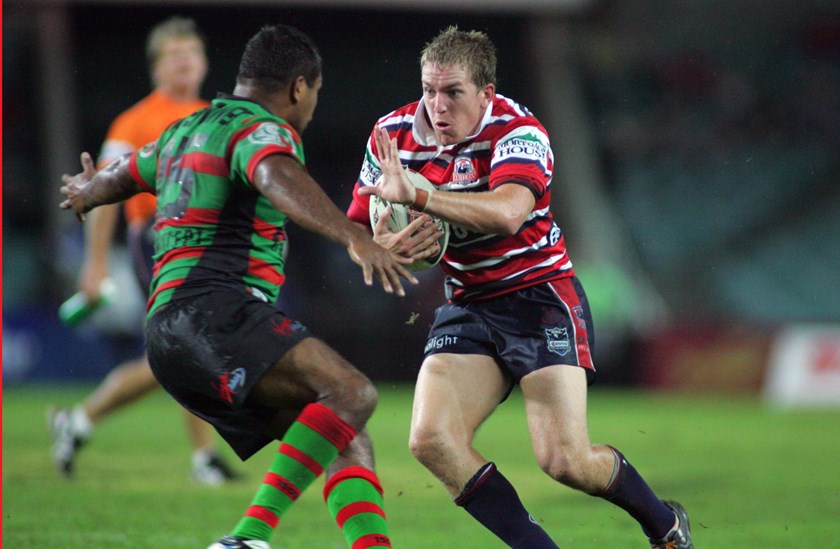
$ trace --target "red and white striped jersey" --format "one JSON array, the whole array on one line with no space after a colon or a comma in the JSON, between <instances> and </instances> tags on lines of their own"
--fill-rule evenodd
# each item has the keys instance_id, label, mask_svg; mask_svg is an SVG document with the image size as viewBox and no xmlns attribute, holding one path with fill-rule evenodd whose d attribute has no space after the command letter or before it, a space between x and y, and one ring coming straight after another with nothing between
<instances>
[{"instance_id":1,"label":"red and white striped jersey","mask_svg":"<svg viewBox=\"0 0 840 549\"><path fill-rule=\"evenodd\" d=\"M477 132L460 143L446 147L438 145L422 100L400 108L381 118L378 122L398 144L400 158L404 166L420 173L440 190L454 192L486 192L505 184L519 184L529 189L536 198L534 207L517 233L511 236L476 233L452 224L449 245L440 264L446 273L447 296L454 301L485 299L550 280L573 276L572 264L567 254L563 234L553 220L550 207L553 156L546 130L526 108L497 93L484 115ZM358 195L358 187L375 184L381 173L372 131L367 143L365 157L347 214L353 221L369 224L369 196Z\"/></svg>"}]
</instances>

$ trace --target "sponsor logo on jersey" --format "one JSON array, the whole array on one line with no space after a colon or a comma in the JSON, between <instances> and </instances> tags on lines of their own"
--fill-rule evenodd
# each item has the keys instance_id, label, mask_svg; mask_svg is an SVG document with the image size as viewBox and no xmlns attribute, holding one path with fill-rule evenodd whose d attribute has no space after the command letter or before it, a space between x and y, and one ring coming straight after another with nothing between
<instances>
[{"instance_id":1,"label":"sponsor logo on jersey","mask_svg":"<svg viewBox=\"0 0 840 549\"><path fill-rule=\"evenodd\" d=\"M549 235L549 241L551 246L555 246L558 242L560 238L561 234L561 229L555 224L557 223L553 223Z\"/></svg>"},{"instance_id":2,"label":"sponsor logo on jersey","mask_svg":"<svg viewBox=\"0 0 840 549\"><path fill-rule=\"evenodd\" d=\"M428 340L423 353L427 353L433 350L438 350L442 348L447 346L456 344L458 340L458 336L442 335L444 336L437 336Z\"/></svg>"},{"instance_id":3,"label":"sponsor logo on jersey","mask_svg":"<svg viewBox=\"0 0 840 549\"><path fill-rule=\"evenodd\" d=\"M363 185L374 185L381 175L381 170L367 160L363 163L359 178Z\"/></svg>"},{"instance_id":4,"label":"sponsor logo on jersey","mask_svg":"<svg viewBox=\"0 0 840 549\"><path fill-rule=\"evenodd\" d=\"M529 133L525 135L513 137L497 145L495 155L498 159L503 159L510 156L514 156L524 158L530 158L535 160L542 161L546 158L548 149L544 143L534 134Z\"/></svg>"},{"instance_id":5,"label":"sponsor logo on jersey","mask_svg":"<svg viewBox=\"0 0 840 549\"><path fill-rule=\"evenodd\" d=\"M477 181L478 177L472 162L469 157L460 156L455 159L453 163L453 167L452 184L457 185L465 185L473 183Z\"/></svg>"},{"instance_id":6,"label":"sponsor logo on jersey","mask_svg":"<svg viewBox=\"0 0 840 549\"><path fill-rule=\"evenodd\" d=\"M545 329L547 347L550 352L553 352L561 356L565 356L570 350L571 346L567 329L564 327L555 327L553 328Z\"/></svg>"}]
</instances>

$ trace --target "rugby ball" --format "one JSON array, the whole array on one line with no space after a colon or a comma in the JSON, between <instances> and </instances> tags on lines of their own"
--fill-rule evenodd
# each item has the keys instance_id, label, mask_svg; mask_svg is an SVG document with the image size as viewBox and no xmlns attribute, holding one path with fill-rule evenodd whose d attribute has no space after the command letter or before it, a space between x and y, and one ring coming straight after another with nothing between
<instances>
[{"instance_id":1,"label":"rugby ball","mask_svg":"<svg viewBox=\"0 0 840 549\"><path fill-rule=\"evenodd\" d=\"M401 231L413 221L424 214L415 210L404 204L391 203L375 195L370 196L369 211L371 227L375 227L387 208L391 205L391 214L387 223L388 230L395 233ZM450 228L448 223L438 218L433 217L432 221L443 234L439 240L440 251L435 255L415 261L406 267L410 270L419 271L429 269L438 263L446 250L450 234ZM429 191L436 190L433 184L422 175L412 170L406 170L409 179L417 188Z\"/></svg>"}]
</instances>

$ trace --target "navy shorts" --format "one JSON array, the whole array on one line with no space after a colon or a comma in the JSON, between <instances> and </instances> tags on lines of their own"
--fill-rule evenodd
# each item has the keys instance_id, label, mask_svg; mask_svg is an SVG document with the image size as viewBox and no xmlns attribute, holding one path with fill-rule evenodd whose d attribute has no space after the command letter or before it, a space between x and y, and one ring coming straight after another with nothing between
<instances>
[{"instance_id":1,"label":"navy shorts","mask_svg":"<svg viewBox=\"0 0 840 549\"><path fill-rule=\"evenodd\" d=\"M176 301L166 305L149 318L146 325L146 345L151 368L162 386L184 407L213 425L242 460L246 459L270 442L271 438L264 434L275 412L270 408L249 404L248 395L261 377L285 353L311 334L302 324L289 318L269 304L253 296L244 288L216 288L205 294Z\"/></svg>"},{"instance_id":2,"label":"navy shorts","mask_svg":"<svg viewBox=\"0 0 840 549\"><path fill-rule=\"evenodd\" d=\"M594 379L595 370L592 359L594 344L594 330L586 296L578 280L572 277L551 281L485 300L447 303L437 309L434 323L430 331L424 352L426 357L437 353L480 354L495 358L501 369L516 383L529 373L544 367L561 364L584 367L590 382Z\"/></svg>"}]
</instances>

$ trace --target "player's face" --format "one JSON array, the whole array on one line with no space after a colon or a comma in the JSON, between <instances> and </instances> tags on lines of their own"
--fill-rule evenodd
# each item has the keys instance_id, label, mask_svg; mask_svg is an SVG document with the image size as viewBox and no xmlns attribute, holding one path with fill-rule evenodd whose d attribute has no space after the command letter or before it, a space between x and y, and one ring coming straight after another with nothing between
<instances>
[{"instance_id":1,"label":"player's face","mask_svg":"<svg viewBox=\"0 0 840 549\"><path fill-rule=\"evenodd\" d=\"M172 91L197 95L207 72L207 62L202 41L196 37L173 37L164 41L154 67L155 82L159 86Z\"/></svg>"},{"instance_id":2,"label":"player's face","mask_svg":"<svg viewBox=\"0 0 840 549\"><path fill-rule=\"evenodd\" d=\"M424 94L424 100L431 123L439 143L447 146L461 142L476 131L488 106L494 97L495 85L489 84L480 88L473 83L467 70L459 65L445 66L427 65L422 68L422 83Z\"/></svg>"}]
</instances>

